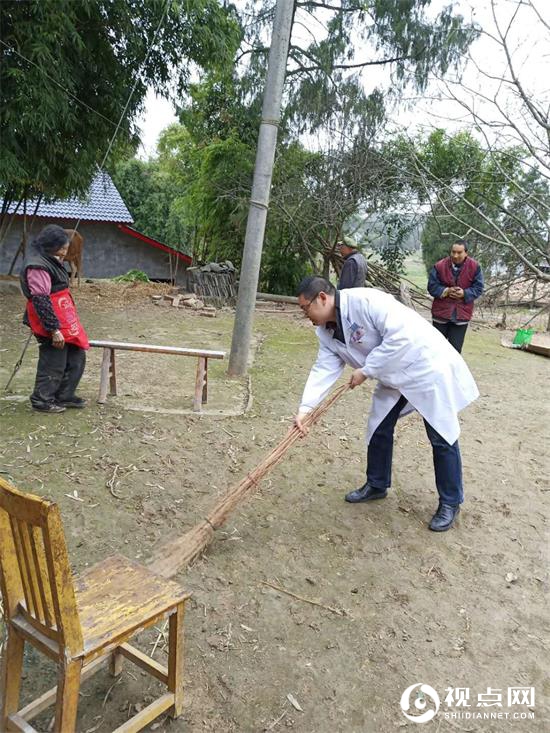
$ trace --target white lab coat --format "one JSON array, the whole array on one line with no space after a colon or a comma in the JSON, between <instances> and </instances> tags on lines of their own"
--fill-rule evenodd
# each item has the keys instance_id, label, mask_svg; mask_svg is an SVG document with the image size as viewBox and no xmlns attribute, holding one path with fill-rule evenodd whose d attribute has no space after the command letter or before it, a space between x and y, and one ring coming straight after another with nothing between
<instances>
[{"instance_id":1,"label":"white lab coat","mask_svg":"<svg viewBox=\"0 0 550 733\"><path fill-rule=\"evenodd\" d=\"M400 303L391 295L372 288L354 288L340 291L340 308L345 344L333 338L333 331L322 326L316 329L320 344L317 360L313 366L305 386L299 412L309 412L322 401L347 364L354 368L360 368L365 376L379 380L374 392L367 428L367 444L380 423L397 402L402 393L409 401L400 416L416 409L439 434L451 445L457 440L460 433L458 412L480 396L476 384L463 358L435 328L416 312Z\"/></svg>"}]
</instances>

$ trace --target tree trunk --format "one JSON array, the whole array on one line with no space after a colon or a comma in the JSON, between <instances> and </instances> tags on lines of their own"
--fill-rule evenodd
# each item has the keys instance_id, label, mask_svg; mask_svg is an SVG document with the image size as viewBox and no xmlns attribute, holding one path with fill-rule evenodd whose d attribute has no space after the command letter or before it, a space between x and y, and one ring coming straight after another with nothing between
<instances>
[{"instance_id":1,"label":"tree trunk","mask_svg":"<svg viewBox=\"0 0 550 733\"><path fill-rule=\"evenodd\" d=\"M503 313L501 321L501 327L506 330L507 324L507 309L509 301L509 294L510 284L508 284L506 288L505 295L505 301L503 309Z\"/></svg>"},{"instance_id":2,"label":"tree trunk","mask_svg":"<svg viewBox=\"0 0 550 733\"><path fill-rule=\"evenodd\" d=\"M282 96L295 7L293 0L277 0L268 65L252 190L240 275L238 296L228 370L230 376L242 376L246 374L249 354L264 235L268 209L278 130L281 113Z\"/></svg>"},{"instance_id":3,"label":"tree trunk","mask_svg":"<svg viewBox=\"0 0 550 733\"><path fill-rule=\"evenodd\" d=\"M26 252L27 230L27 193L25 188L24 194L23 209L23 228L21 240L17 250L12 260L8 273L9 276L11 276L17 260L20 253L21 253L24 259Z\"/></svg>"},{"instance_id":4,"label":"tree trunk","mask_svg":"<svg viewBox=\"0 0 550 733\"><path fill-rule=\"evenodd\" d=\"M538 282L537 278L535 278L533 284L531 300L531 308L536 308L536 304L537 288Z\"/></svg>"},{"instance_id":5,"label":"tree trunk","mask_svg":"<svg viewBox=\"0 0 550 733\"><path fill-rule=\"evenodd\" d=\"M330 274L330 258L327 254L323 254L323 277L327 280L329 280Z\"/></svg>"}]
</instances>

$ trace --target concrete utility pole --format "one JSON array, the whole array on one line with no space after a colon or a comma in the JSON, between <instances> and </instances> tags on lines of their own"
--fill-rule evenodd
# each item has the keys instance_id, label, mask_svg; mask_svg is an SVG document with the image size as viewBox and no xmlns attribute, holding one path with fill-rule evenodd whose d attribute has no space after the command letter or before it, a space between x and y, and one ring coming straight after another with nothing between
<instances>
[{"instance_id":1,"label":"concrete utility pole","mask_svg":"<svg viewBox=\"0 0 550 733\"><path fill-rule=\"evenodd\" d=\"M270 192L283 90L294 10L294 0L277 0L267 73L252 190L240 276L239 288L228 371L230 376L241 376L246 374L251 337L256 296Z\"/></svg>"}]
</instances>

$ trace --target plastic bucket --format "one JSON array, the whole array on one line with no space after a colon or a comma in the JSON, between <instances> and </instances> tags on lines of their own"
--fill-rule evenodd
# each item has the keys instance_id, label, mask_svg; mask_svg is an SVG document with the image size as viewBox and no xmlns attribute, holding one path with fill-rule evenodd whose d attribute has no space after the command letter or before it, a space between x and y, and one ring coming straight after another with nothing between
<instances>
[{"instance_id":1,"label":"plastic bucket","mask_svg":"<svg viewBox=\"0 0 550 733\"><path fill-rule=\"evenodd\" d=\"M515 336L513 342L514 345L520 345L529 344L535 331L534 329L524 329L520 328L516 330Z\"/></svg>"}]
</instances>

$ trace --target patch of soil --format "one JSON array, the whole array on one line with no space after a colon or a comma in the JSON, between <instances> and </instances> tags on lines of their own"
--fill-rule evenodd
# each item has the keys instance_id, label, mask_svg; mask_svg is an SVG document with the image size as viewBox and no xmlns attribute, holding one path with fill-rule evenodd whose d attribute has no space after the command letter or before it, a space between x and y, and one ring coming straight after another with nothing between
<instances>
[{"instance_id":1,"label":"patch of soil","mask_svg":"<svg viewBox=\"0 0 550 733\"><path fill-rule=\"evenodd\" d=\"M498 330L470 328L464 354L479 384L481 397L461 415L466 500L456 528L442 535L428 532L427 524L437 504L429 446L421 420L415 414L401 421L397 428L392 489L387 499L371 505L346 505L342 494L364 482L364 430L373 383L345 395L316 427L263 482L259 493L228 520L205 555L176 578L193 593L186 620L186 708L179 721L161 718L155 731L275 731L377 733L418 726L404 717L399 701L404 690L415 683L430 684L440 695L440 709L427 731L547 731L549 722L548 535L548 361L540 356L501 348ZM91 356L81 392L90 402L87 409L47 417L31 412L25 400L33 385L36 349L27 356L13 386L20 401L0 401L4 439L0 451L3 475L20 487L55 499L61 507L71 560L76 571L117 552L145 562L161 543L190 529L228 488L258 464L286 433L317 348L313 331L304 320L270 314L256 316L257 350L251 372L254 399L251 411L241 417L175 416L126 410L117 397L101 408L94 403L98 379L96 356ZM84 285L76 297L83 319L95 338L135 339L229 349L233 316L227 311L214 320L151 305L146 298L129 303L86 296ZM78 732L110 731L160 690L158 684L128 663L116 686L105 671L84 684L79 710ZM186 361L131 362L123 365L124 388L155 394L170 405L180 377L183 395L187 394ZM4 295L1 299L2 344L0 378L6 380L27 334L19 322L23 299ZM24 701L54 684L55 672L34 650L27 651ZM139 635L137 646L166 663L165 633L162 626ZM535 687L535 706L508 706L507 691L512 686ZM231 385L221 370L211 377L212 403L222 402ZM447 707L448 688L468 688L470 708ZM508 719L446 719L446 712L509 713ZM502 707L477 707L478 697L490 688L502 695ZM39 731L48 729L50 710L37 719ZM528 720L512 720L514 712L536 716Z\"/></svg>"}]
</instances>

